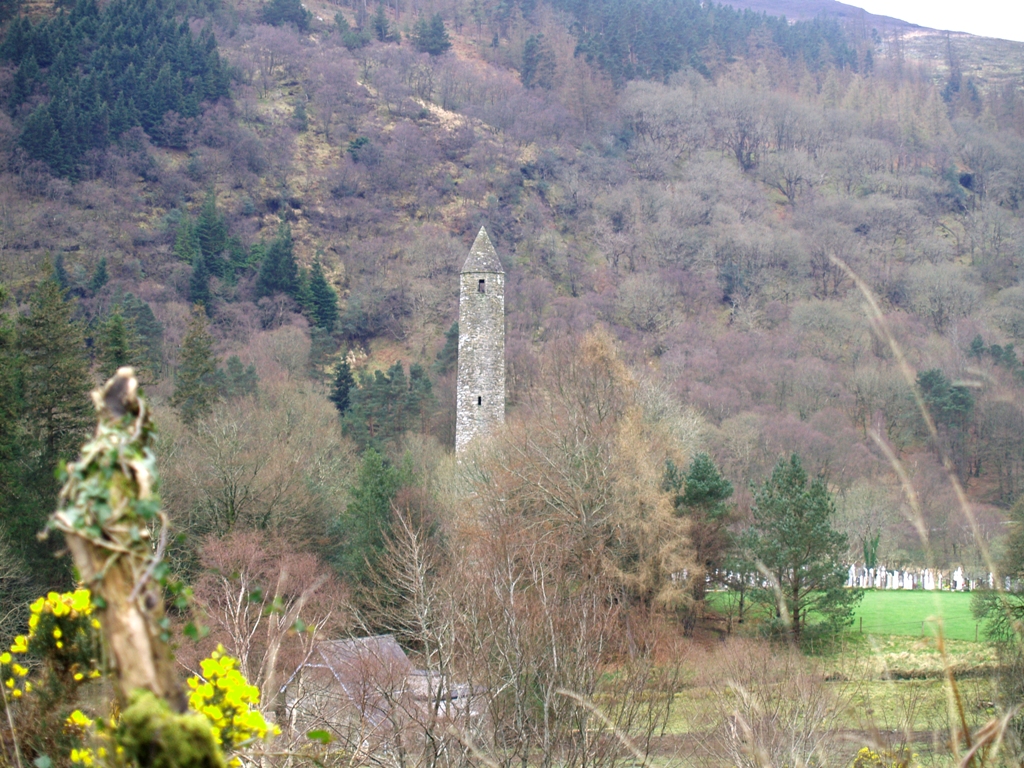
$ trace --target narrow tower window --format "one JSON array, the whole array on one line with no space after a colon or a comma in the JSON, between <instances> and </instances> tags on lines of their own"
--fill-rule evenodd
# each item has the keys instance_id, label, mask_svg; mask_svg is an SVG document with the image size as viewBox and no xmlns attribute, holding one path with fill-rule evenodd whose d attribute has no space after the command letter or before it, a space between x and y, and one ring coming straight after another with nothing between
<instances>
[{"instance_id":1,"label":"narrow tower window","mask_svg":"<svg viewBox=\"0 0 1024 768\"><path fill-rule=\"evenodd\" d=\"M486 292L485 289L485 279L480 279L478 282L478 293L482 294Z\"/></svg>"},{"instance_id":2,"label":"narrow tower window","mask_svg":"<svg viewBox=\"0 0 1024 768\"><path fill-rule=\"evenodd\" d=\"M478 406L482 405L482 396L478 396L477 401Z\"/></svg>"}]
</instances>

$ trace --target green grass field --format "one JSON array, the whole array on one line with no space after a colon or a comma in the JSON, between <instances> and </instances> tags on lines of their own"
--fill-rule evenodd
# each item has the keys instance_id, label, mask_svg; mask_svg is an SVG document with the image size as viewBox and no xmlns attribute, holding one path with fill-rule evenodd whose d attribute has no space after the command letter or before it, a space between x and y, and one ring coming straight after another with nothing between
<instances>
[{"instance_id":1,"label":"green grass field","mask_svg":"<svg viewBox=\"0 0 1024 768\"><path fill-rule=\"evenodd\" d=\"M908 591L892 591L870 590L865 593L856 613L853 631L877 635L935 636L939 618L942 622L944 635L948 639L972 641L983 640L983 627L979 627L970 610L971 594L967 593Z\"/></svg>"},{"instance_id":2,"label":"green grass field","mask_svg":"<svg viewBox=\"0 0 1024 768\"><path fill-rule=\"evenodd\" d=\"M937 617L941 617L946 638L974 642L976 638L983 642L983 630L970 613L971 593L882 590L867 590L856 612L852 633L878 636L889 635L916 637L932 637L936 635ZM736 594L728 592L716 592L708 595L709 607L723 614L736 614Z\"/></svg>"}]
</instances>

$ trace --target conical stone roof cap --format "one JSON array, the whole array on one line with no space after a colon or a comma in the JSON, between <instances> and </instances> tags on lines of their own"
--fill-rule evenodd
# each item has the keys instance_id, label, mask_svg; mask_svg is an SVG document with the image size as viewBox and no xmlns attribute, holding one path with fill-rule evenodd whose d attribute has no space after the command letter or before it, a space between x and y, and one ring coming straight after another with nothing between
<instances>
[{"instance_id":1,"label":"conical stone roof cap","mask_svg":"<svg viewBox=\"0 0 1024 768\"><path fill-rule=\"evenodd\" d=\"M468 273L486 272L491 273L503 273L503 269L498 258L496 251L484 227L481 227L461 272Z\"/></svg>"}]
</instances>

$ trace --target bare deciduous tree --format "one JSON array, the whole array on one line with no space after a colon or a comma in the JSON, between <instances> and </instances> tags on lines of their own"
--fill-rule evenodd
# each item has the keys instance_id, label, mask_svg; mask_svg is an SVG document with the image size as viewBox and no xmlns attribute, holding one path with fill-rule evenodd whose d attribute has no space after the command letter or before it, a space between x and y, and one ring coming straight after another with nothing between
<instances>
[{"instance_id":1,"label":"bare deciduous tree","mask_svg":"<svg viewBox=\"0 0 1024 768\"><path fill-rule=\"evenodd\" d=\"M202 572L195 586L195 603L211 633L197 646L186 644L178 654L179 662L195 671L199 661L220 642L239 662L239 669L248 681L259 688L261 707L265 712L280 715L284 708L283 690L297 670L307 662L318 637L337 633L346 620L344 591L333 579L323 563L313 555L293 552L287 540L254 531L236 531L222 540L214 536L206 538L201 551Z\"/></svg>"},{"instance_id":2,"label":"bare deciduous tree","mask_svg":"<svg viewBox=\"0 0 1024 768\"><path fill-rule=\"evenodd\" d=\"M688 598L672 574L681 573L689 561L684 520L674 517L670 497L661 487L661 474L668 457L684 464L692 446L680 444L668 421L658 419L634 376L618 357L612 340L603 332L593 332L554 351L540 385L522 407L524 417L511 423L487 459L491 479L479 492L488 505L515 506L526 518L542 521L559 531L581 577L598 571L618 582L630 597L648 605L671 605Z\"/></svg>"},{"instance_id":3,"label":"bare deciduous tree","mask_svg":"<svg viewBox=\"0 0 1024 768\"><path fill-rule=\"evenodd\" d=\"M242 397L223 403L191 433L165 417L165 433L170 436L165 460L165 503L177 528L198 539L210 533L224 535L236 529L255 529L275 532L304 549L321 539L330 510L338 507L352 463L351 448L338 433L335 411L330 402L309 390L310 385L286 377L261 379L259 397Z\"/></svg>"},{"instance_id":4,"label":"bare deciduous tree","mask_svg":"<svg viewBox=\"0 0 1024 768\"><path fill-rule=\"evenodd\" d=\"M936 265L921 265L911 270L910 275L911 280L910 287L912 305L918 313L930 321L935 331L939 333L944 333L955 320L970 316L979 306L982 298L980 288L974 284L967 270L962 266L950 263Z\"/></svg>"}]
</instances>

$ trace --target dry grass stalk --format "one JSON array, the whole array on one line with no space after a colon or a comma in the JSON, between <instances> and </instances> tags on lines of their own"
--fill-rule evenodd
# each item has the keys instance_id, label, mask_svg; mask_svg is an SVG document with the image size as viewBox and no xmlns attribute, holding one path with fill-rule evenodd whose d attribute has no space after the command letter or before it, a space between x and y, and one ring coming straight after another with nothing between
<instances>
[{"instance_id":1,"label":"dry grass stalk","mask_svg":"<svg viewBox=\"0 0 1024 768\"><path fill-rule=\"evenodd\" d=\"M865 309L872 329L891 351L905 381L910 388L923 421L933 442L939 447L942 464L960 507L990 573L999 573L979 526L973 510L950 458L939 440L937 429L917 383L917 376L892 333L875 296L864 280L841 259L833 255L829 259L848 275L864 297ZM1016 708L999 717L991 719L973 734L968 725L965 704L947 653L941 620L938 624L937 645L943 660L951 732L949 742L955 760L959 766L978 768L996 762ZM934 566L934 558L928 538L928 531L917 492L907 471L895 453L876 431L871 430L871 437L889 461L903 488L911 511L910 516L928 557L928 566ZM1000 594L1005 591L1000 579L996 579L994 586ZM961 740L967 750L960 755Z\"/></svg>"}]
</instances>

